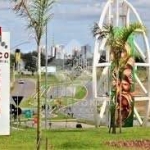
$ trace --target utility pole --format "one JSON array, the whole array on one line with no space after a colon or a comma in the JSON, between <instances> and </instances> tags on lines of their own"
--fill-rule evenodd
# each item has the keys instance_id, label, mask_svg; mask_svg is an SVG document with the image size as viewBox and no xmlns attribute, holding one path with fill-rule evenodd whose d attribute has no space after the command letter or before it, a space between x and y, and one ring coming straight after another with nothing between
<instances>
[{"instance_id":1,"label":"utility pole","mask_svg":"<svg viewBox=\"0 0 150 150\"><path fill-rule=\"evenodd\" d=\"M47 23L46 25L46 30L45 43L45 129L47 129L47 111L48 107L47 102L47 34L48 30L47 27Z\"/></svg>"}]
</instances>

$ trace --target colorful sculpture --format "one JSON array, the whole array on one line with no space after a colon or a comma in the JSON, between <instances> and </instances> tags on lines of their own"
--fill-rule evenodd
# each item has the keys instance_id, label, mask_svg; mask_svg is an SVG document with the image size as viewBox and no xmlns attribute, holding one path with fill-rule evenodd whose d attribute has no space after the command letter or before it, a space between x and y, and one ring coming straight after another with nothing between
<instances>
[{"instance_id":1,"label":"colorful sculpture","mask_svg":"<svg viewBox=\"0 0 150 150\"><path fill-rule=\"evenodd\" d=\"M131 93L134 89L133 90L134 79L133 81L134 71L134 59L132 55L131 56L131 51L132 51L129 45L126 43L124 48L121 52L118 62L118 64L116 64L116 60L112 58L111 67L112 77L111 75L112 88L111 92L112 98L111 105L115 105L113 106L117 108L116 109L117 113L115 113L116 122L116 126L128 126L132 126L133 122L133 105L134 101ZM128 118L132 118L131 121L128 121L127 125L126 122ZM111 54L112 56L115 54ZM129 124L130 122L130 125Z\"/></svg>"},{"instance_id":2,"label":"colorful sculpture","mask_svg":"<svg viewBox=\"0 0 150 150\"><path fill-rule=\"evenodd\" d=\"M134 35L135 34L137 30L141 32L145 30L145 28L142 24L138 23L133 23L126 27L113 27L112 25L101 28L96 23L93 29L93 34L101 41L104 37L107 41L106 42L106 46L110 52L111 65L110 69L111 79L110 81L111 85L110 110L111 118L110 125L110 129L113 128L112 133L116 133L116 127L119 126L121 130L122 125L123 126L132 126L133 124L133 107L134 101L132 95L134 84L134 53L133 41Z\"/></svg>"}]
</instances>

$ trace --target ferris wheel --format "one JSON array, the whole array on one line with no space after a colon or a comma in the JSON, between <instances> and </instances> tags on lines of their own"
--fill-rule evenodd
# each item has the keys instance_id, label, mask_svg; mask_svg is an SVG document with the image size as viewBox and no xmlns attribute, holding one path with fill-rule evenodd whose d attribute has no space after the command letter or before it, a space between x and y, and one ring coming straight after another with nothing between
<instances>
[{"instance_id":1,"label":"ferris wheel","mask_svg":"<svg viewBox=\"0 0 150 150\"><path fill-rule=\"evenodd\" d=\"M108 123L109 117L107 117L108 115L108 111L107 107L110 99L109 95L110 91L110 84L109 80L110 70L109 68L110 64L110 60L109 51L106 45L107 39L108 38L104 38L100 40L96 37L95 44L94 54L93 65L93 90L94 98L96 106L95 113L95 118L97 125L100 125L100 122L105 121L103 122ZM135 101L136 102L141 102L141 100L144 104L142 109L145 109L144 120L141 119L141 115L136 107L134 107L134 114L137 119L138 123L141 125L147 125L148 118L150 114L150 84L148 84L150 81L150 50L147 36L145 32L141 32L139 35L134 38L133 42L135 49L135 50L143 61L138 63L136 61L135 65L136 71L137 72L138 72L139 68L144 68L146 74L145 79L141 79L141 78L136 72L135 76L136 83L135 90L140 89L142 93L135 95L134 99ZM100 19L98 24L101 29L102 29L104 25L112 25L115 27L126 27L135 22L143 23L138 13L131 3L130 3L126 0L108 0L105 5L101 14Z\"/></svg>"}]
</instances>

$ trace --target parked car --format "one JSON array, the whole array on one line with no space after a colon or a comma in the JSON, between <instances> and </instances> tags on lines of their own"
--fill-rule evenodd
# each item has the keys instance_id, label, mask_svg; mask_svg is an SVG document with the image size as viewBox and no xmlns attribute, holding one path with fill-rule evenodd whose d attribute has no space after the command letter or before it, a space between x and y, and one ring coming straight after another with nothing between
<instances>
[{"instance_id":1,"label":"parked car","mask_svg":"<svg viewBox=\"0 0 150 150\"><path fill-rule=\"evenodd\" d=\"M21 79L19 80L18 81L19 84L24 84L25 82L25 81Z\"/></svg>"}]
</instances>

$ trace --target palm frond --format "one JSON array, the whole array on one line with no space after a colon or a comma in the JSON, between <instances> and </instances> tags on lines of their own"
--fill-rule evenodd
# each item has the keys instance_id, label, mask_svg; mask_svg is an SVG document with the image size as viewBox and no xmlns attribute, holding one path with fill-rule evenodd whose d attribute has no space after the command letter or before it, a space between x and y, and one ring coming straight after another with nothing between
<instances>
[{"instance_id":1,"label":"palm frond","mask_svg":"<svg viewBox=\"0 0 150 150\"><path fill-rule=\"evenodd\" d=\"M101 29L97 23L95 23L92 32L95 37L96 35L99 40L105 38L106 36L108 37L107 44L111 49L115 50L119 50L119 51L124 49L125 44L130 36L134 33L136 33L136 31L144 31L145 33L146 28L140 23L133 23L128 26L129 27L124 27L118 28L120 27L113 27L112 25L106 26L108 25L104 25L102 29Z\"/></svg>"},{"instance_id":2,"label":"palm frond","mask_svg":"<svg viewBox=\"0 0 150 150\"><path fill-rule=\"evenodd\" d=\"M22 0L18 2L16 0L16 3L13 9L14 11L18 12L22 9L23 3L26 1Z\"/></svg>"},{"instance_id":3,"label":"palm frond","mask_svg":"<svg viewBox=\"0 0 150 150\"><path fill-rule=\"evenodd\" d=\"M16 6L14 7L14 11L19 15L24 18L26 18L28 22L27 23L27 27L34 30L36 34L36 39L41 39L41 37L43 34L45 30L46 25L51 17L52 17L52 14L50 12L55 1L56 0L31 0L33 1L27 0L21 0L18 2L16 2ZM29 2L31 3L28 3Z\"/></svg>"},{"instance_id":4,"label":"palm frond","mask_svg":"<svg viewBox=\"0 0 150 150\"><path fill-rule=\"evenodd\" d=\"M108 25L103 26L103 29L101 29L97 23L95 23L93 28L92 31L94 38L96 35L98 39L102 39L106 37L110 32L112 26L106 26Z\"/></svg>"},{"instance_id":5,"label":"palm frond","mask_svg":"<svg viewBox=\"0 0 150 150\"><path fill-rule=\"evenodd\" d=\"M118 49L124 48L125 43L126 43L130 36L134 33L136 33L136 31L145 31L146 28L141 24L139 23L134 23L130 24L128 27L124 27L117 30L119 31L116 31L115 39L113 45L113 46L117 48L116 49L120 48Z\"/></svg>"}]
</instances>

